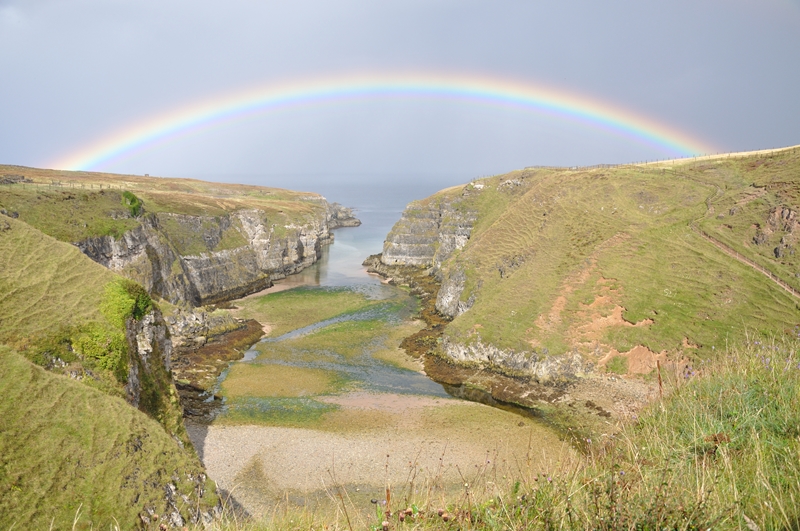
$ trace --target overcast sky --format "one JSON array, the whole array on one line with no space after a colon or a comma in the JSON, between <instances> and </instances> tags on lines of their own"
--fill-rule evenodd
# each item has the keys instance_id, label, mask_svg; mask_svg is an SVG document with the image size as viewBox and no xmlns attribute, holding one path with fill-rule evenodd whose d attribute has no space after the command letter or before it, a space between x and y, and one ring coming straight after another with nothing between
<instances>
[{"instance_id":1,"label":"overcast sky","mask_svg":"<svg viewBox=\"0 0 800 531\"><path fill-rule=\"evenodd\" d=\"M126 0L0 0L0 163L46 167L136 123L197 102L208 101L252 87L354 73L423 71L549 86L617 106L688 134L726 152L800 144L800 2L796 0L549 1L529 0L294 0L290 1ZM571 165L636 161L670 156L666 150L585 123L492 104L442 98L356 98L268 111L172 138L97 167L106 171L257 181L259 175L291 177L329 179L350 176L400 181L406 176L445 175L463 180L532 165Z\"/></svg>"}]
</instances>

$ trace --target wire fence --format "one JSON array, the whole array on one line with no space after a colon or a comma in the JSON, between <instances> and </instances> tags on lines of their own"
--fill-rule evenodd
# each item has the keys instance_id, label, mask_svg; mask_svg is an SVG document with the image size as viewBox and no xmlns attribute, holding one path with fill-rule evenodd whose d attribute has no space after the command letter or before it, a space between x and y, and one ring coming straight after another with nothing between
<instances>
[{"instance_id":1,"label":"wire fence","mask_svg":"<svg viewBox=\"0 0 800 531\"><path fill-rule=\"evenodd\" d=\"M735 159L754 158L759 159L774 158L776 154L796 153L800 151L800 145L745 152L729 153L706 154L680 158L646 160L642 161L616 164L600 164L585 166L557 166L537 165L524 167L527 170L544 169L553 170L562 170L583 171L599 169L626 167L637 167L645 165L672 165L707 160Z\"/></svg>"},{"instance_id":2,"label":"wire fence","mask_svg":"<svg viewBox=\"0 0 800 531\"><path fill-rule=\"evenodd\" d=\"M83 183L72 181L64 181L50 180L49 182L41 181L36 181L26 178L19 180L13 179L8 179L9 176L0 177L0 185L5 184L13 184L24 189L26 187L42 189L53 188L64 188L84 190L124 190L128 188L121 184L99 183Z\"/></svg>"}]
</instances>

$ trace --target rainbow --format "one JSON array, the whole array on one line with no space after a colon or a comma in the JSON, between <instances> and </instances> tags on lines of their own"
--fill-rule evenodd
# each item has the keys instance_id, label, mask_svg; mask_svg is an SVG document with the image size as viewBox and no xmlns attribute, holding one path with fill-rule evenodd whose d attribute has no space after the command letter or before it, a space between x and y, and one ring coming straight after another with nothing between
<instances>
[{"instance_id":1,"label":"rainbow","mask_svg":"<svg viewBox=\"0 0 800 531\"><path fill-rule=\"evenodd\" d=\"M559 117L611 132L654 147L670 155L685 156L718 151L708 144L668 125L603 101L540 84L485 77L423 73L399 74L358 74L310 79L287 83L266 85L243 91L226 94L146 119L117 131L52 163L50 167L77 170L92 170L123 157L178 136L225 121L283 108L346 100L413 97L436 98L497 105Z\"/></svg>"}]
</instances>

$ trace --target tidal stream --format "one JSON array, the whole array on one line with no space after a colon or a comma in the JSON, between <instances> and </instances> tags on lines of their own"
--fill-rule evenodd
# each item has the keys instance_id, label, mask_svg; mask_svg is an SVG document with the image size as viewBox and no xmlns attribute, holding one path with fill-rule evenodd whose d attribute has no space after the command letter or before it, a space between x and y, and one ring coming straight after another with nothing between
<instances>
[{"instance_id":1,"label":"tidal stream","mask_svg":"<svg viewBox=\"0 0 800 531\"><path fill-rule=\"evenodd\" d=\"M225 399L224 408L211 425L188 425L189 433L212 478L237 506L256 516L269 514L282 504L312 507L349 503L356 514L375 515L370 499L385 500L387 487L399 503L442 503L448 493L482 490L487 497L510 486L512 481L550 468L558 460L571 458L573 452L551 429L536 420L485 405L456 398L423 373L421 365L398 347L401 340L423 326L413 318L417 311L417 300L403 289L383 283L380 278L367 274L361 264L365 257L381 250L375 235L388 232L387 226L369 226L374 219L360 211L364 227L336 229L334 243L324 250L321 261L260 294L233 302L242 317L255 318L266 326L267 335L221 375L216 389ZM338 489L346 489L346 498L337 498Z\"/></svg>"}]
</instances>

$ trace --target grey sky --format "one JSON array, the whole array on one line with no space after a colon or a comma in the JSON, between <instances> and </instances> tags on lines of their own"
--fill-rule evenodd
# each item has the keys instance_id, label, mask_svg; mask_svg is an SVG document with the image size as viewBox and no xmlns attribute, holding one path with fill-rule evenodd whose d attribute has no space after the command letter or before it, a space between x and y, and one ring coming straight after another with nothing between
<instances>
[{"instance_id":1,"label":"grey sky","mask_svg":"<svg viewBox=\"0 0 800 531\"><path fill-rule=\"evenodd\" d=\"M682 130L728 152L800 144L800 4L797 0L583 1L360 0L230 1L184 0L0 0L0 162L42 167L140 120L192 102L253 86L342 72L419 70L457 73L548 84L612 103ZM384 175L387 180L414 174L459 174L469 178L537 164L568 165L664 158L667 153L630 139L566 120L489 105L430 99L390 100L381 98L307 106L269 112L178 138L102 166L102 170L180 176L327 175Z\"/></svg>"}]
</instances>

